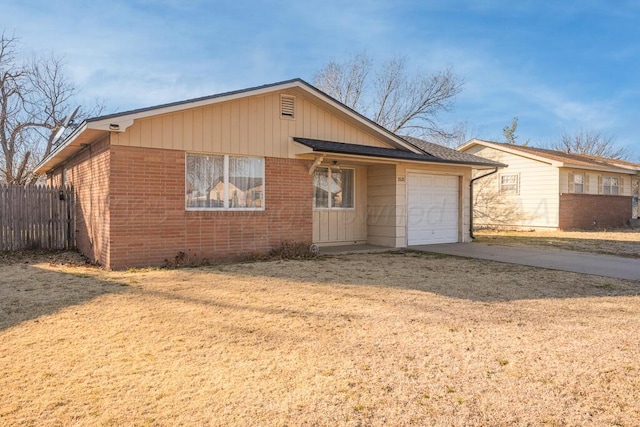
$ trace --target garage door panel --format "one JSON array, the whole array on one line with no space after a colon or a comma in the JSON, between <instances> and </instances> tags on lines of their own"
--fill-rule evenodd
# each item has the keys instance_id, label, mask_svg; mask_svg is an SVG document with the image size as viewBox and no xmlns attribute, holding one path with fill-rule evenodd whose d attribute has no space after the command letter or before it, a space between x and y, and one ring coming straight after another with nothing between
<instances>
[{"instance_id":1,"label":"garage door panel","mask_svg":"<svg viewBox=\"0 0 640 427\"><path fill-rule=\"evenodd\" d=\"M407 222L408 232L408 245L458 242L458 176L442 176L413 173L407 176L408 214Z\"/></svg>"}]
</instances>

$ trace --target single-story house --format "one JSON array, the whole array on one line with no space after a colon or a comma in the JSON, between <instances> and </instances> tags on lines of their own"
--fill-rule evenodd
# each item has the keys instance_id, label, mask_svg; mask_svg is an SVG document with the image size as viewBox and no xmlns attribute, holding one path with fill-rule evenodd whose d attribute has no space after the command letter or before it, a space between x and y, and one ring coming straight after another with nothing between
<instances>
[{"instance_id":1,"label":"single-story house","mask_svg":"<svg viewBox=\"0 0 640 427\"><path fill-rule=\"evenodd\" d=\"M192 260L220 261L268 251L286 240L324 245L370 244L396 248L420 244L470 241L470 214L469 187L473 169L496 168L496 162L441 147L430 153L380 126L298 78L269 85L87 119L66 138L36 168L53 185L74 185L77 203L77 246L87 257L110 269L161 264L181 254Z\"/></svg>"},{"instance_id":2,"label":"single-story house","mask_svg":"<svg viewBox=\"0 0 640 427\"><path fill-rule=\"evenodd\" d=\"M637 201L640 178L640 164L619 160L539 148L472 139L457 149L462 152L476 155L508 165L497 173L476 181L474 203L474 226L479 227L500 227L560 230L621 227L629 224L632 218L637 217Z\"/></svg>"}]
</instances>

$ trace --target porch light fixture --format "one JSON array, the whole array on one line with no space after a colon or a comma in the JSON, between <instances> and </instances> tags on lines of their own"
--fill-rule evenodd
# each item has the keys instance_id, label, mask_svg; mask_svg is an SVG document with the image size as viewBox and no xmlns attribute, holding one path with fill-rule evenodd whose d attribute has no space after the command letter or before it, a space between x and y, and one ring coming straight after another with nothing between
<instances>
[{"instance_id":1,"label":"porch light fixture","mask_svg":"<svg viewBox=\"0 0 640 427\"><path fill-rule=\"evenodd\" d=\"M120 129L120 125L116 123L111 123L113 124L109 124L109 130L114 131L119 131Z\"/></svg>"}]
</instances>

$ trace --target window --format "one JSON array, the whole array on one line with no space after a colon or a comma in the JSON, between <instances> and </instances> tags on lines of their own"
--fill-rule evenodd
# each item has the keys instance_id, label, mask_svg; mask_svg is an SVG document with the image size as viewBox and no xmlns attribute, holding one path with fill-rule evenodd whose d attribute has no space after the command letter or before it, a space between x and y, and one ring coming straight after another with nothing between
<instances>
[{"instance_id":1,"label":"window","mask_svg":"<svg viewBox=\"0 0 640 427\"><path fill-rule=\"evenodd\" d=\"M500 184L499 192L503 194L517 194L518 192L519 178L518 174L504 174L500 175L499 186Z\"/></svg>"},{"instance_id":2,"label":"window","mask_svg":"<svg viewBox=\"0 0 640 427\"><path fill-rule=\"evenodd\" d=\"M354 208L354 179L355 171L350 169L324 168L320 167L314 171L314 207L322 209L341 209Z\"/></svg>"},{"instance_id":3,"label":"window","mask_svg":"<svg viewBox=\"0 0 640 427\"><path fill-rule=\"evenodd\" d=\"M603 194L610 195L619 195L620 179L616 177L612 177L605 176L603 179Z\"/></svg>"},{"instance_id":4,"label":"window","mask_svg":"<svg viewBox=\"0 0 640 427\"><path fill-rule=\"evenodd\" d=\"M585 178L584 174L580 174L576 173L573 176L573 192L576 193L584 193L584 184Z\"/></svg>"},{"instance_id":5,"label":"window","mask_svg":"<svg viewBox=\"0 0 640 427\"><path fill-rule=\"evenodd\" d=\"M188 153L186 157L186 190L185 204L187 209L203 209L207 210L220 209L255 210L264 208L264 159L260 158L223 155L205 155Z\"/></svg>"}]
</instances>

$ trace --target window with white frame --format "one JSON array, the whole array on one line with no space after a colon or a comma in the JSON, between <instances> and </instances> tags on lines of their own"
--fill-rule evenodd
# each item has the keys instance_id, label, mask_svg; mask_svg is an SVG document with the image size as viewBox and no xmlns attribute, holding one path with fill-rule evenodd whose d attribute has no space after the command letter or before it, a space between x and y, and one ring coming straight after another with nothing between
<instances>
[{"instance_id":1,"label":"window with white frame","mask_svg":"<svg viewBox=\"0 0 640 427\"><path fill-rule=\"evenodd\" d=\"M355 199L354 195L355 185L355 171L352 169L344 169L321 167L317 167L314 173L314 208L323 209L347 209L355 207Z\"/></svg>"},{"instance_id":2,"label":"window with white frame","mask_svg":"<svg viewBox=\"0 0 640 427\"><path fill-rule=\"evenodd\" d=\"M603 194L610 195L620 195L620 180L618 177L614 177L604 176L603 179Z\"/></svg>"},{"instance_id":3,"label":"window with white frame","mask_svg":"<svg viewBox=\"0 0 640 427\"><path fill-rule=\"evenodd\" d=\"M574 173L573 176L573 192L576 193L584 193L584 191L585 175L581 173Z\"/></svg>"},{"instance_id":4,"label":"window with white frame","mask_svg":"<svg viewBox=\"0 0 640 427\"><path fill-rule=\"evenodd\" d=\"M519 182L519 174L501 174L499 178L499 192L502 194L518 194Z\"/></svg>"},{"instance_id":5,"label":"window with white frame","mask_svg":"<svg viewBox=\"0 0 640 427\"><path fill-rule=\"evenodd\" d=\"M186 174L185 205L187 209L196 210L259 210L264 208L264 177L265 173L264 158L223 155L210 155L187 153L186 158Z\"/></svg>"}]
</instances>

